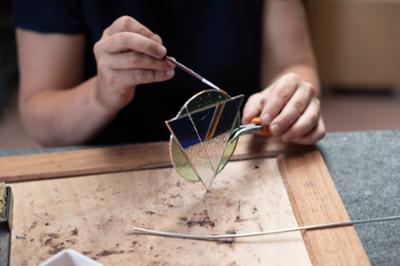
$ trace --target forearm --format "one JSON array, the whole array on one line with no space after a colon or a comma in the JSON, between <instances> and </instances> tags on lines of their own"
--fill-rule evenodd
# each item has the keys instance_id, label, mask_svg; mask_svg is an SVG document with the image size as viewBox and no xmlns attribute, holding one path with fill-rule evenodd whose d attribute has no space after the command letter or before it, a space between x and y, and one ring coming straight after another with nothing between
<instances>
[{"instance_id":1,"label":"forearm","mask_svg":"<svg viewBox=\"0 0 400 266\"><path fill-rule=\"evenodd\" d=\"M277 0L269 0L264 3L263 19L262 68L262 86L266 87L283 75L292 72L297 74L305 81L311 84L315 90L319 95L320 87L317 71L316 63L307 26L307 21L305 12L300 0L289 0L285 1Z\"/></svg>"},{"instance_id":2,"label":"forearm","mask_svg":"<svg viewBox=\"0 0 400 266\"><path fill-rule=\"evenodd\" d=\"M73 88L60 90L44 90L36 93L27 98L20 98L20 108L23 121L27 129L36 140L43 145L50 146L70 145L79 144L86 142L92 138L102 130L116 114L119 110L111 110L104 107L97 101L96 94L96 77L89 80Z\"/></svg>"},{"instance_id":3,"label":"forearm","mask_svg":"<svg viewBox=\"0 0 400 266\"><path fill-rule=\"evenodd\" d=\"M17 28L17 34L20 69L20 108L24 123L29 132L36 140L45 145L71 145L84 143L94 137L112 120L119 110L131 102L134 96L134 90L137 85L164 81L173 78L175 65L169 63L165 60L166 50L160 37L131 17L123 16L114 21L112 25L105 30L100 40L95 44L93 49L97 65L97 76L81 84L84 72L85 44L86 40L83 34L72 35L62 34L43 34Z\"/></svg>"}]
</instances>

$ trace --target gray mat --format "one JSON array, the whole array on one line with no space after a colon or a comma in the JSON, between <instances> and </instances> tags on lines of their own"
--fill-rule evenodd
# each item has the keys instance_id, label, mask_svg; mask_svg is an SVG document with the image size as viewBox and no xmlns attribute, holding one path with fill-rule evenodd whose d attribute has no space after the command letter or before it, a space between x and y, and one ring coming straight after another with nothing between
<instances>
[{"instance_id":1,"label":"gray mat","mask_svg":"<svg viewBox=\"0 0 400 266\"><path fill-rule=\"evenodd\" d=\"M400 215L400 131L372 131L370 132L342 133L329 134L319 145L334 181L350 216L354 219L359 219L384 216ZM371 261L375 265L400 265L400 221L358 225L356 229Z\"/></svg>"}]
</instances>

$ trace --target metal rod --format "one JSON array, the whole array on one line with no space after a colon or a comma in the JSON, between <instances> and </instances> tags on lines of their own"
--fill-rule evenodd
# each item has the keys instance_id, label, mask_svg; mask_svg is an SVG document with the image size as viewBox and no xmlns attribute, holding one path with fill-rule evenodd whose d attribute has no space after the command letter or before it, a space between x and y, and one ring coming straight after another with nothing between
<instances>
[{"instance_id":1,"label":"metal rod","mask_svg":"<svg viewBox=\"0 0 400 266\"><path fill-rule=\"evenodd\" d=\"M217 90L221 90L220 88L197 73L176 60L175 58L167 56L166 59L174 64L179 68L188 74L199 80L210 87L215 89Z\"/></svg>"},{"instance_id":2,"label":"metal rod","mask_svg":"<svg viewBox=\"0 0 400 266\"><path fill-rule=\"evenodd\" d=\"M222 241L229 239L250 237L275 234L286 233L295 231L310 230L322 229L347 226L358 224L363 224L368 223L389 221L394 220L400 220L400 215L396 216L382 217L377 218L367 219L354 220L345 222L340 222L312 225L295 227L275 230L266 231L250 233L234 234L229 234L211 235L179 233L162 231L147 229L138 227L134 227L133 230L134 233L166 237L179 238L197 240Z\"/></svg>"}]
</instances>

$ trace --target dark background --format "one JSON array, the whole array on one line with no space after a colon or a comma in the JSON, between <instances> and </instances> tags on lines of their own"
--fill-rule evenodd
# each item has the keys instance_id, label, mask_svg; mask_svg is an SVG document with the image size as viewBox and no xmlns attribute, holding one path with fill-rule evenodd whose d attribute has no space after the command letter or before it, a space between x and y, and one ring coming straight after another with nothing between
<instances>
[{"instance_id":1,"label":"dark background","mask_svg":"<svg viewBox=\"0 0 400 266\"><path fill-rule=\"evenodd\" d=\"M322 111L328 131L355 131L362 130L395 129L400 128L400 54L398 50L400 45L400 2L374 0L368 1L346 0L307 0L306 4L310 30L317 58L323 86L322 94ZM16 98L18 85L18 78L17 61L12 13L12 0L1 0L0 5L0 149L9 149L39 146L29 136L24 129L19 117Z\"/></svg>"}]
</instances>

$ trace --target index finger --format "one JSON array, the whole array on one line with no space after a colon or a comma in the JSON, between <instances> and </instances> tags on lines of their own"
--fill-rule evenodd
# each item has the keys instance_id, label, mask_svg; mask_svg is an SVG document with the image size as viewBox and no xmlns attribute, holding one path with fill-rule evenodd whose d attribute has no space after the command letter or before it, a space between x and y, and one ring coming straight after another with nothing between
<instances>
[{"instance_id":1,"label":"index finger","mask_svg":"<svg viewBox=\"0 0 400 266\"><path fill-rule=\"evenodd\" d=\"M272 85L272 87L268 89L270 93L268 96L268 101L264 104L263 109L261 112L261 118L264 125L268 124L275 119L275 118L281 111L286 104L295 92L298 86L298 81L290 76L287 76L280 79L277 83Z\"/></svg>"},{"instance_id":2,"label":"index finger","mask_svg":"<svg viewBox=\"0 0 400 266\"><path fill-rule=\"evenodd\" d=\"M249 98L243 110L243 114L242 123L245 124L249 124L251 121L251 119L259 115L261 111L262 107L261 106L261 97L260 93L256 93L249 97Z\"/></svg>"},{"instance_id":3,"label":"index finger","mask_svg":"<svg viewBox=\"0 0 400 266\"><path fill-rule=\"evenodd\" d=\"M109 38L105 48L106 52L111 53L117 53L131 50L132 51L143 53L158 59L162 59L166 54L166 48L160 44L152 40L141 35L136 33L126 32L121 32L115 34Z\"/></svg>"},{"instance_id":4,"label":"index finger","mask_svg":"<svg viewBox=\"0 0 400 266\"><path fill-rule=\"evenodd\" d=\"M158 35L154 33L149 29L135 19L131 17L127 16L122 16L113 22L109 28L107 29L107 33L108 35L112 35L121 32L132 32L137 33L153 40L159 43L162 43L161 39Z\"/></svg>"}]
</instances>

